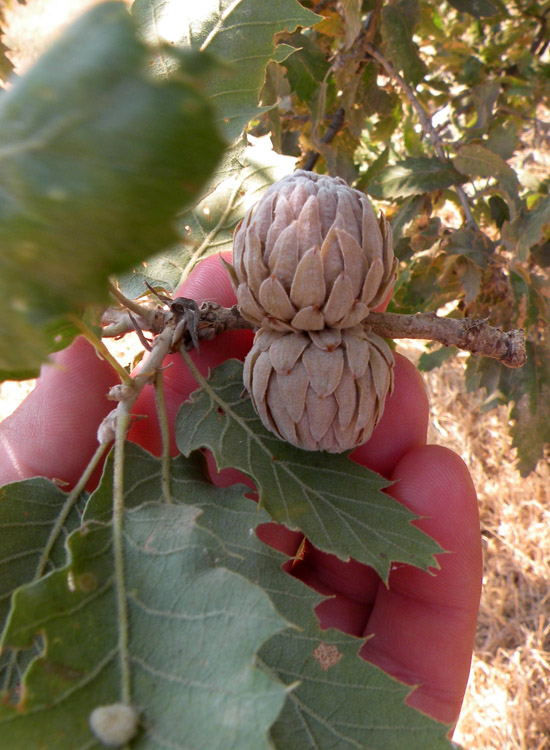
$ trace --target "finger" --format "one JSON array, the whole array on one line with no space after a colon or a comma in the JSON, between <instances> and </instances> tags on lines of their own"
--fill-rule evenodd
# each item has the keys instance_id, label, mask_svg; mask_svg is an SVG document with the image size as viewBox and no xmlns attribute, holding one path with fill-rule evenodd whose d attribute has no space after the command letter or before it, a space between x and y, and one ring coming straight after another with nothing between
<instances>
[{"instance_id":1,"label":"finger","mask_svg":"<svg viewBox=\"0 0 550 750\"><path fill-rule=\"evenodd\" d=\"M398 480L388 492L422 518L416 524L450 553L439 556L440 570L429 572L403 565L391 572L388 589L381 583L364 635L372 635L360 652L363 657L408 684L420 684L407 700L409 704L446 723L453 723L458 717L468 677L481 588L482 563L478 512L476 494L466 466L456 454L439 446L423 446L408 453L395 468L392 479Z\"/></svg>"},{"instance_id":2,"label":"finger","mask_svg":"<svg viewBox=\"0 0 550 750\"><path fill-rule=\"evenodd\" d=\"M371 568L352 559L346 562L333 555L318 550L309 541L305 540L296 557L287 568L292 575L329 598L322 601L315 609L322 629L334 627L355 636L362 636L375 598L380 579L377 573Z\"/></svg>"},{"instance_id":3,"label":"finger","mask_svg":"<svg viewBox=\"0 0 550 750\"><path fill-rule=\"evenodd\" d=\"M378 586L379 578L373 570L352 560L347 562L315 549L311 544L306 544L292 568L292 574L304 581L321 593L331 597L316 608L322 627L337 627L350 634L359 635L363 633ZM423 382L416 368L403 356L396 354L394 392L387 399L383 417L369 441L352 452L350 457L357 462L390 477L395 464L408 452L426 442L428 418L428 402ZM270 544L269 536L264 529L263 540Z\"/></svg>"},{"instance_id":4,"label":"finger","mask_svg":"<svg viewBox=\"0 0 550 750\"><path fill-rule=\"evenodd\" d=\"M114 406L106 397L109 388L118 382L118 376L107 362L99 358L90 344L79 337L66 349L52 356L52 363L43 367L35 388L16 411L0 424L0 484L35 476L44 476L58 479L71 485L77 481L97 446L97 429L101 421Z\"/></svg>"},{"instance_id":5,"label":"finger","mask_svg":"<svg viewBox=\"0 0 550 750\"><path fill-rule=\"evenodd\" d=\"M389 476L397 462L412 449L426 442L429 416L429 404L422 377L414 365L405 356L395 353L394 388L392 394L387 397L382 418L368 441L353 451L350 457L355 461L385 476Z\"/></svg>"}]
</instances>

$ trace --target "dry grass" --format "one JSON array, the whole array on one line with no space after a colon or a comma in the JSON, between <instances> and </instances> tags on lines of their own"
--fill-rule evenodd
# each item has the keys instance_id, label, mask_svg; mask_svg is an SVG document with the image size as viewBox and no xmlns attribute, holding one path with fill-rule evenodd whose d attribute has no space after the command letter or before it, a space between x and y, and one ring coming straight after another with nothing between
<instances>
[{"instance_id":1,"label":"dry grass","mask_svg":"<svg viewBox=\"0 0 550 750\"><path fill-rule=\"evenodd\" d=\"M481 394L465 394L462 373L464 358L460 358L425 376L431 403L430 441L447 446L461 455L471 470L479 497L484 557L484 585L470 680L455 740L469 750L550 750L550 580L548 571L550 556L550 467L545 462L528 478L522 479L515 469L514 454L508 434L508 418L504 407L484 415L480 410L483 400ZM16 6L10 16L9 43L16 48L17 62L34 57L44 43L37 39L51 38L58 25L95 0L29 0L28 6ZM7 383L0 386L0 420L9 414L32 387L32 383L16 384ZM414 362L422 350L422 342L407 342L401 349ZM548 150L542 150L538 159L548 170Z\"/></svg>"},{"instance_id":2,"label":"dry grass","mask_svg":"<svg viewBox=\"0 0 550 750\"><path fill-rule=\"evenodd\" d=\"M515 458L508 432L508 418L504 406L485 414L480 411L483 401L482 393L465 394L462 369L465 356L424 375L431 403L430 441L449 447L463 457L471 472L478 492L484 556L484 582L471 675L455 740L470 750L547 750L550 746L550 582L548 561L550 557L550 467L545 462L525 480L515 471ZM399 349L414 361L422 351L422 343L410 341Z\"/></svg>"}]
</instances>

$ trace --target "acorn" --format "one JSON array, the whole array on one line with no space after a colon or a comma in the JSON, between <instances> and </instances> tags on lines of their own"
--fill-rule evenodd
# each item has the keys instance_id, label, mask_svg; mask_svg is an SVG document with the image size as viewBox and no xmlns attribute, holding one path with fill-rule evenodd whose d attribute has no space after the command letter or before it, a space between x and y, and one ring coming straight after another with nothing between
<instances>
[{"instance_id":1,"label":"acorn","mask_svg":"<svg viewBox=\"0 0 550 750\"><path fill-rule=\"evenodd\" d=\"M397 262L394 258L391 227L382 213L378 219L365 195L349 186L341 179L299 170L272 185L257 204L250 209L234 232L233 265L227 264L242 315L259 329L244 364L244 382L256 411L265 427L278 437L304 450L323 450L337 453L349 450L367 441L381 418L387 396L393 388L393 355L386 342L363 325L372 309L383 303L395 279Z\"/></svg>"},{"instance_id":2,"label":"acorn","mask_svg":"<svg viewBox=\"0 0 550 750\"><path fill-rule=\"evenodd\" d=\"M374 333L366 331L362 325L343 329L327 328L318 332L282 332L261 327L256 334L253 345L245 360L243 379L257 413L265 427L281 439L305 450L322 450L337 453L351 449L367 441L382 416L386 397L393 389L393 354L386 342Z\"/></svg>"},{"instance_id":3,"label":"acorn","mask_svg":"<svg viewBox=\"0 0 550 750\"><path fill-rule=\"evenodd\" d=\"M270 186L259 202L248 211L234 233L233 265L228 268L235 288L241 313L253 324L281 331L321 330L326 327L341 328L352 327L365 319L371 310L384 300L395 278L396 266L393 250L391 227L383 215L377 218L371 204L364 194L350 187L342 179L299 170Z\"/></svg>"}]
</instances>

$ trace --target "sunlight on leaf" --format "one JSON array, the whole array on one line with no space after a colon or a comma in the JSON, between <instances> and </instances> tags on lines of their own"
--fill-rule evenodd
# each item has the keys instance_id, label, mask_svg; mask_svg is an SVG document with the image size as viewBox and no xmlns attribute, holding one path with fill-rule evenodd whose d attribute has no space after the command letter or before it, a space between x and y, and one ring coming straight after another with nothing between
<instances>
[{"instance_id":1,"label":"sunlight on leaf","mask_svg":"<svg viewBox=\"0 0 550 750\"><path fill-rule=\"evenodd\" d=\"M298 26L307 27L320 21L321 17L304 8L295 0L279 0L275 3L258 0L242 2L202 0L199 4L183 3L179 0L135 0L132 9L146 40L155 43L165 41L172 45L197 49L211 53L228 64L226 75L218 75L210 81L207 94L218 112L218 124L225 137L231 141L237 139L250 119L262 111L258 99L264 81L265 67L274 54L274 35L286 31L293 32ZM171 68L171 57L160 54L155 71L164 76Z\"/></svg>"},{"instance_id":2,"label":"sunlight on leaf","mask_svg":"<svg viewBox=\"0 0 550 750\"><path fill-rule=\"evenodd\" d=\"M263 193L270 185L293 171L297 159L280 155L272 151L270 137L256 138L249 136L250 145L240 143L227 151L198 204L178 218L178 226L185 243L148 260L146 264L137 267L133 273L124 275L121 279L121 286L128 296L137 297L146 290L145 281L173 291L183 282L195 263L202 258L215 252L231 251L233 231L247 210L260 199Z\"/></svg>"},{"instance_id":3,"label":"sunlight on leaf","mask_svg":"<svg viewBox=\"0 0 550 750\"><path fill-rule=\"evenodd\" d=\"M451 164L443 163L438 158L420 157L409 157L384 169L368 184L367 190L374 198L402 198L445 188L462 183L466 178L453 168Z\"/></svg>"}]
</instances>

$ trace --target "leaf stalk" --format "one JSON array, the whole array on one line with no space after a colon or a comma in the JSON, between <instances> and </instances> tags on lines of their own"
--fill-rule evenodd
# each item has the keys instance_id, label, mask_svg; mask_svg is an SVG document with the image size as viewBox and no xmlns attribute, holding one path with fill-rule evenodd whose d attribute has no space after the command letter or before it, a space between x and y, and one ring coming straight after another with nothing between
<instances>
[{"instance_id":1,"label":"leaf stalk","mask_svg":"<svg viewBox=\"0 0 550 750\"><path fill-rule=\"evenodd\" d=\"M163 495L167 503L173 503L171 487L171 469L170 436L164 388L164 379L162 369L156 372L154 383L155 401L160 432L162 448L161 463L161 483Z\"/></svg>"},{"instance_id":2,"label":"leaf stalk","mask_svg":"<svg viewBox=\"0 0 550 750\"><path fill-rule=\"evenodd\" d=\"M124 507L124 452L126 436L130 425L131 416L127 401L121 401L117 408L116 431L114 455L112 537L113 541L114 574L118 627L118 646L121 674L121 702L131 705L131 675L129 649L129 625L126 592L124 562L123 531Z\"/></svg>"}]
</instances>

